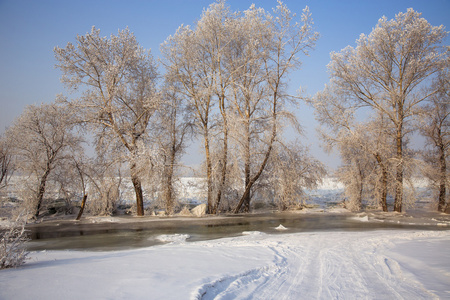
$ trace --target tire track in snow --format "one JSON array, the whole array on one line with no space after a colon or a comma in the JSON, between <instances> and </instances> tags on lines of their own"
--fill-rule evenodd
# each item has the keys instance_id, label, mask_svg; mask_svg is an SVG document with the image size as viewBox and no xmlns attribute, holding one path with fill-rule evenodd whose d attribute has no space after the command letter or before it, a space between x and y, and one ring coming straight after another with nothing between
<instances>
[{"instance_id":1,"label":"tire track in snow","mask_svg":"<svg viewBox=\"0 0 450 300\"><path fill-rule=\"evenodd\" d=\"M213 299L224 299L245 298L244 295L250 296L261 287L267 288L270 284L269 281L283 276L286 271L287 264L286 255L280 254L278 247L273 247L271 242L263 246L267 246L274 254L274 260L272 264L245 272L238 275L234 275L221 278L210 283L205 284L198 289L193 295L192 299L200 299L204 300Z\"/></svg>"},{"instance_id":2,"label":"tire track in snow","mask_svg":"<svg viewBox=\"0 0 450 300\"><path fill-rule=\"evenodd\" d=\"M288 241L278 242L276 236L266 237L266 241L258 241L260 245L268 247L274 254L274 259L269 265L240 274L226 277L204 285L198 291L196 299L291 299L295 298L308 299L382 299L432 298L436 296L423 288L420 283L406 280L398 263L383 254L385 249L393 245L392 241L410 238L413 233L408 235L400 234L386 233L386 238L381 238L372 239L369 231L365 237L350 241L343 235L353 234L350 232L331 232L327 234L292 234Z\"/></svg>"}]
</instances>

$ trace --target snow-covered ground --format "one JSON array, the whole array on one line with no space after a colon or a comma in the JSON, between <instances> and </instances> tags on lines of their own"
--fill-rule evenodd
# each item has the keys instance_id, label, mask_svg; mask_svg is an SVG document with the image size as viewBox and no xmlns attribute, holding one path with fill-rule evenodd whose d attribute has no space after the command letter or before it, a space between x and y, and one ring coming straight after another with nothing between
<instances>
[{"instance_id":1,"label":"snow-covered ground","mask_svg":"<svg viewBox=\"0 0 450 300\"><path fill-rule=\"evenodd\" d=\"M322 231L294 233L281 224L276 228L284 234L268 234L256 231L243 232L242 236L197 242L185 242L190 236L185 234L163 235L158 238L168 244L124 251L49 251L31 252L28 262L19 268L0 271L0 299L450 299L450 229L450 219L445 214L429 213L434 202L422 197L417 206L426 209L406 214L384 213L377 210L354 214L353 219L364 224L388 223L435 226L437 230L416 230ZM346 210L335 204L341 201L342 184L328 178L317 191L310 191L311 202L316 205L298 212L302 214L314 213L335 214ZM182 183L182 198L201 204L198 183L195 178L186 178ZM108 217L86 217L84 223L124 222L128 219ZM138 220L148 223L147 217Z\"/></svg>"},{"instance_id":2,"label":"snow-covered ground","mask_svg":"<svg viewBox=\"0 0 450 300\"><path fill-rule=\"evenodd\" d=\"M271 235L258 232L245 232L242 236L209 241L186 243L187 235L161 236L163 240L172 242L164 245L124 251L99 252L63 251L32 252L30 261L20 268L0 271L0 299L440 299L450 299L450 231L412 231L384 230L380 231L296 233L291 234Z\"/></svg>"}]
</instances>

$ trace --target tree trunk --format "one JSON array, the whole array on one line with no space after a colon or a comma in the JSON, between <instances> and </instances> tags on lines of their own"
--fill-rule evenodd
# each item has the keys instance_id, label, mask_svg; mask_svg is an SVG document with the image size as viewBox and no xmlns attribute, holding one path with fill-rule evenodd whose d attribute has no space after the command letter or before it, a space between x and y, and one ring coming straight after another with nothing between
<instances>
[{"instance_id":1,"label":"tree trunk","mask_svg":"<svg viewBox=\"0 0 450 300\"><path fill-rule=\"evenodd\" d=\"M273 121L272 130L272 134L267 151L265 154L265 158L260 166L259 170L249 181L245 188L244 194L242 196L239 202L234 211L234 213L239 213L244 202L246 206L245 209L249 210L250 206L250 197L251 189L254 184L259 178L264 170L270 157L271 152L277 135L277 100L278 100L277 96L277 92L275 90L273 97L273 104L272 113Z\"/></svg>"},{"instance_id":2,"label":"tree trunk","mask_svg":"<svg viewBox=\"0 0 450 300\"><path fill-rule=\"evenodd\" d=\"M142 187L140 179L136 176L133 176L132 178L132 182L135 190L136 198L137 212L137 216L144 216L143 196Z\"/></svg>"},{"instance_id":3,"label":"tree trunk","mask_svg":"<svg viewBox=\"0 0 450 300\"><path fill-rule=\"evenodd\" d=\"M169 161L169 165L166 168L167 179L165 196L166 208L166 213L171 216L174 212L174 208L173 189L173 171L175 160L176 150L174 145L171 150Z\"/></svg>"},{"instance_id":4,"label":"tree trunk","mask_svg":"<svg viewBox=\"0 0 450 300\"><path fill-rule=\"evenodd\" d=\"M222 166L220 184L217 192L217 196L212 213L215 214L219 211L218 210L221 200L224 186L225 186L226 182L227 169L228 151L228 129L227 118L225 112L222 112L222 114L224 122L224 131L223 152L222 161L221 168ZM220 109L224 111L225 108Z\"/></svg>"},{"instance_id":5,"label":"tree trunk","mask_svg":"<svg viewBox=\"0 0 450 300\"><path fill-rule=\"evenodd\" d=\"M40 215L39 214L42 204L42 202L45 191L46 183L50 170L48 167L41 178L39 187L37 195L36 204L36 209L35 216L36 218Z\"/></svg>"},{"instance_id":6,"label":"tree trunk","mask_svg":"<svg viewBox=\"0 0 450 300\"><path fill-rule=\"evenodd\" d=\"M172 179L173 175L172 174L168 174L167 180L168 182L167 183L165 196L166 200L166 213L169 215L173 215L174 211L173 190L172 183Z\"/></svg>"},{"instance_id":7,"label":"tree trunk","mask_svg":"<svg viewBox=\"0 0 450 300\"><path fill-rule=\"evenodd\" d=\"M364 185L363 182L363 174L361 169L358 163L358 170L359 168L358 177L359 177L358 187L359 188L358 193L356 207L357 211L360 211L362 207L362 198Z\"/></svg>"},{"instance_id":8,"label":"tree trunk","mask_svg":"<svg viewBox=\"0 0 450 300\"><path fill-rule=\"evenodd\" d=\"M82 214L83 214L87 198L88 195L86 193L83 197L80 210L78 214L76 219L77 221L81 219Z\"/></svg>"},{"instance_id":9,"label":"tree trunk","mask_svg":"<svg viewBox=\"0 0 450 300\"><path fill-rule=\"evenodd\" d=\"M396 188L394 206L394 211L397 212L402 212L403 184L403 169L404 165L403 161L402 136L403 135L402 130L402 123L400 122L397 129L396 145L397 149L397 159L398 161L396 171Z\"/></svg>"},{"instance_id":10,"label":"tree trunk","mask_svg":"<svg viewBox=\"0 0 450 300\"><path fill-rule=\"evenodd\" d=\"M270 156L270 155L273 145L274 137L267 151L265 158L257 174L251 178L246 186L243 194L238 204L234 210L234 213L239 213L239 212L244 204L245 204L244 209L245 212L248 212L250 207L250 201L251 189L254 184L259 178L265 168L265 167Z\"/></svg>"},{"instance_id":11,"label":"tree trunk","mask_svg":"<svg viewBox=\"0 0 450 300\"><path fill-rule=\"evenodd\" d=\"M211 213L214 209L212 193L213 182L212 181L212 166L210 150L209 139L209 134L207 129L205 129L204 134L204 144L206 160L206 165L207 171L206 169L207 177L207 213Z\"/></svg>"},{"instance_id":12,"label":"tree trunk","mask_svg":"<svg viewBox=\"0 0 450 300\"><path fill-rule=\"evenodd\" d=\"M271 152L273 148L273 143L275 142L276 134L276 125L274 122L273 128L272 135L267 152L266 152L264 160L260 167L258 173L254 175L256 176L251 177L247 185L246 185L244 193L234 211L234 213L238 213L241 209L243 204L245 203L245 205L244 210L249 211L250 205L250 201L251 189L255 182L258 180L265 168L269 159Z\"/></svg>"},{"instance_id":13,"label":"tree trunk","mask_svg":"<svg viewBox=\"0 0 450 300\"><path fill-rule=\"evenodd\" d=\"M380 197L379 201L382 207L382 209L384 212L388 212L387 201L387 172L385 167L383 165L382 169L381 186L381 190Z\"/></svg>"},{"instance_id":14,"label":"tree trunk","mask_svg":"<svg viewBox=\"0 0 450 300\"><path fill-rule=\"evenodd\" d=\"M446 184L447 178L446 174L447 170L446 163L445 150L442 141L439 142L441 142L439 146L439 162L440 166L439 187L439 194L438 211L444 212L446 207Z\"/></svg>"},{"instance_id":15,"label":"tree trunk","mask_svg":"<svg viewBox=\"0 0 450 300\"><path fill-rule=\"evenodd\" d=\"M136 173L136 165L137 164L133 163L130 169L131 173L131 180L133 184L135 192L136 197L137 215L138 216L144 216L143 196L142 187L141 181Z\"/></svg>"},{"instance_id":16,"label":"tree trunk","mask_svg":"<svg viewBox=\"0 0 450 300\"><path fill-rule=\"evenodd\" d=\"M388 212L387 203L387 176L388 176L386 167L385 167L379 154L376 154L375 156L378 163L381 169L381 176L380 180L381 188L380 186L381 191L379 195L379 203L381 204L383 212Z\"/></svg>"},{"instance_id":17,"label":"tree trunk","mask_svg":"<svg viewBox=\"0 0 450 300\"><path fill-rule=\"evenodd\" d=\"M248 121L246 124L246 131L247 137L245 145L244 154L245 160L244 173L245 183L245 187L249 186L251 173L250 152L250 129ZM250 205L251 193L248 193L244 199L244 204L243 202L245 212L249 212L250 209Z\"/></svg>"}]
</instances>

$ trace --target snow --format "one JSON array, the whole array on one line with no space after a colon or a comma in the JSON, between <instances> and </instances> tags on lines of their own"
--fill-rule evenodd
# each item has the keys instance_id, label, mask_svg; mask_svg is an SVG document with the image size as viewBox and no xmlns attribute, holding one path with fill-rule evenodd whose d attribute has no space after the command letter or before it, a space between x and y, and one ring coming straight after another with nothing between
<instances>
[{"instance_id":1,"label":"snow","mask_svg":"<svg viewBox=\"0 0 450 300\"><path fill-rule=\"evenodd\" d=\"M120 251L48 251L31 252L29 261L22 267L0 271L0 299L409 299L450 299L450 220L448 215L411 210L406 213L385 213L378 210L370 210L350 217L362 226L379 223L391 223L415 226L429 225L434 230L397 230L339 231L334 230L294 233L294 228L284 221L275 228L280 234L271 234L258 231L243 231L242 236L197 242L190 242L191 236L187 234L160 234L156 239L167 244L143 248ZM301 214L349 214L349 211L339 205L342 185L333 178L327 178L318 189L309 193L314 204L295 213ZM187 178L181 183L184 187L183 194L187 204L202 204L198 178ZM151 217L140 218L88 217L83 219L86 224L102 223L153 222ZM420 206L430 206L430 201L425 199L420 202Z\"/></svg>"},{"instance_id":2,"label":"snow","mask_svg":"<svg viewBox=\"0 0 450 300\"><path fill-rule=\"evenodd\" d=\"M352 219L357 221L364 222L369 222L369 218L366 214L365 216L358 216L352 217Z\"/></svg>"},{"instance_id":3,"label":"snow","mask_svg":"<svg viewBox=\"0 0 450 300\"><path fill-rule=\"evenodd\" d=\"M184 242L191 237L187 234L173 234L171 235L161 235L157 237L157 239L163 242L179 243L183 243Z\"/></svg>"},{"instance_id":4,"label":"snow","mask_svg":"<svg viewBox=\"0 0 450 300\"><path fill-rule=\"evenodd\" d=\"M103 252L81 251L48 251L31 253L31 260L19 268L0 271L0 299L250 299L436 299L450 298L450 231L379 230L375 231L344 231L274 234L266 234L255 231L245 232L242 236L208 241L186 243L187 235L160 236L170 244L132 250Z\"/></svg>"},{"instance_id":5,"label":"snow","mask_svg":"<svg viewBox=\"0 0 450 300\"><path fill-rule=\"evenodd\" d=\"M278 230L287 230L287 228L281 224L279 226L274 229Z\"/></svg>"}]
</instances>

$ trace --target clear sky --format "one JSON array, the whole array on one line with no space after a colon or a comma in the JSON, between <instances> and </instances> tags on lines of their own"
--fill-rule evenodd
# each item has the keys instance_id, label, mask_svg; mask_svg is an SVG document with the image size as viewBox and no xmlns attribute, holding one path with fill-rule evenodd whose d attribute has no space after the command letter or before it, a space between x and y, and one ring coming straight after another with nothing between
<instances>
[{"instance_id":1,"label":"clear sky","mask_svg":"<svg viewBox=\"0 0 450 300\"><path fill-rule=\"evenodd\" d=\"M128 26L143 47L152 50L154 58L160 58L159 45L182 24L191 24L200 17L202 10L210 4L213 0L157 0L140 1L136 0L119 1L115 0L66 1L62 0L0 0L0 134L20 114L26 105L54 101L56 94L67 93L59 80L61 72L54 68L55 61L53 51L54 46L64 47L69 41L73 43L77 34L84 35L95 25L105 37ZM450 31L450 0L393 0L315 1L284 0L290 10L299 14L307 4L312 14L316 28L321 37L317 43L316 50L311 52L309 57L301 58L304 63L302 69L291 75L290 88L293 94L301 86L310 96L322 89L328 78L326 66L329 61L329 52L339 51L348 45L355 46L355 41L361 33L369 34L383 15L391 19L399 12L404 12L411 7L418 12L433 25L437 26L442 24ZM333 156L329 156L320 149L320 143L316 137L316 123L311 109L302 104L297 114L305 130L304 143L310 146L314 155L332 167L336 167L338 160ZM276 0L228 0L228 4L232 10L245 10L253 3L269 11L276 6ZM191 151L197 151L198 147L191 147Z\"/></svg>"}]
</instances>

